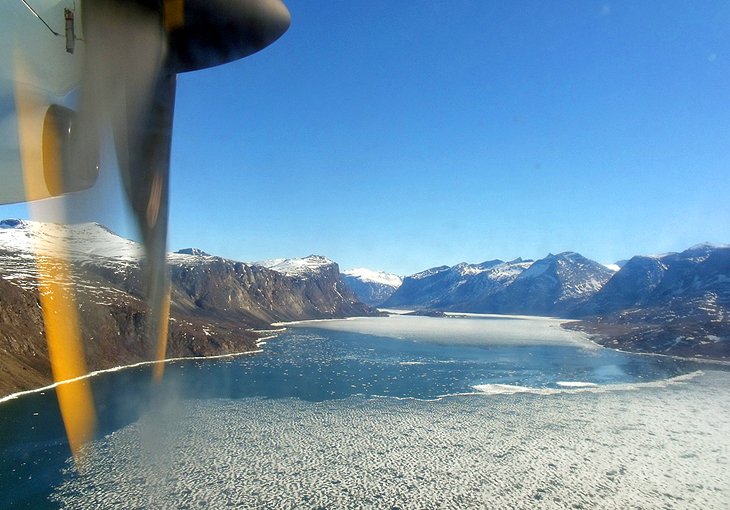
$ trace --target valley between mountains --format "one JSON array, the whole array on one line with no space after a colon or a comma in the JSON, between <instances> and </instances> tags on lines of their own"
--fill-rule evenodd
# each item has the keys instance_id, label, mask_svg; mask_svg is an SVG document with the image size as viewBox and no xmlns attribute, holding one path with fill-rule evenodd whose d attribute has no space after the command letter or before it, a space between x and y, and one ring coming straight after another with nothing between
<instances>
[{"instance_id":1,"label":"valley between mountains","mask_svg":"<svg viewBox=\"0 0 730 510\"><path fill-rule=\"evenodd\" d=\"M551 254L537 261L517 259L510 261L493 260L477 264L462 263L454 266L440 266L403 278L401 285L393 285L383 278L361 270L345 275L346 281L356 277L359 284L351 286L363 300L374 306L430 312L461 312L550 316L575 320L563 326L589 333L595 341L607 346L637 352L730 360L730 247L701 244L681 252L654 256L636 256L612 269L573 252ZM388 295L380 303L369 299L372 295ZM360 290L364 286L375 287L379 290Z\"/></svg>"}]
</instances>

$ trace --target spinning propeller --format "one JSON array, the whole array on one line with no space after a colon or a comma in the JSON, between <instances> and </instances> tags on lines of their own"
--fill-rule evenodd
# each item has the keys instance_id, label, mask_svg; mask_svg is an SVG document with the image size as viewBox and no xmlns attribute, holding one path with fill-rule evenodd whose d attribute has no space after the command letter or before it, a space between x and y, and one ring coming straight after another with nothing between
<instances>
[{"instance_id":1,"label":"spinning propeller","mask_svg":"<svg viewBox=\"0 0 730 510\"><path fill-rule=\"evenodd\" d=\"M149 310L147 335L156 342L155 360L164 359L169 315L169 277L165 262L166 250L171 139L177 74L223 64L257 52L278 39L289 28L290 14L281 0L70 0L15 0L18 4L9 19L23 21L16 27L31 26L44 35L17 34L18 45L0 52L9 63L0 74L0 86L12 81L17 125L17 149L6 142L0 149L0 204L57 196L89 188L95 183L105 134L111 130L125 195L144 244L144 273ZM56 288L57 299L42 299L51 361L55 380L77 377L84 372L82 349L68 347L79 334L54 324L53 317L74 315L73 297ZM74 392L65 406L62 391L58 395L73 451L88 438L93 418L78 418L82 423L74 425L74 410L91 405L85 389ZM78 85L78 109L77 113L55 101ZM3 132L3 107L9 109L0 87L0 136ZM41 293L53 293L52 283L40 281ZM161 377L163 364L156 364L155 378ZM65 33L52 29L63 25ZM52 345L54 336L62 345ZM61 322L74 322L66 316Z\"/></svg>"}]
</instances>

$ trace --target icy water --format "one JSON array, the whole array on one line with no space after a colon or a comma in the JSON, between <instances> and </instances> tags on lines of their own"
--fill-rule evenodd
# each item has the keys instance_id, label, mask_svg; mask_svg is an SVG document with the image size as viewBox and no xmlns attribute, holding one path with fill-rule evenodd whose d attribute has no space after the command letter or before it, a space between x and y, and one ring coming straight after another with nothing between
<instances>
[{"instance_id":1,"label":"icy water","mask_svg":"<svg viewBox=\"0 0 730 510\"><path fill-rule=\"evenodd\" d=\"M136 368L92 378L101 418L100 436L88 450L87 469L80 475L72 468L53 393L29 395L0 404L0 507L61 508L507 508L726 508L730 506L730 407L727 397L730 374L712 367L660 357L633 355L600 348L549 319L393 317L295 324L264 347L264 353L220 360L175 362L168 366L162 390L152 396L148 389L149 369Z\"/></svg>"}]
</instances>

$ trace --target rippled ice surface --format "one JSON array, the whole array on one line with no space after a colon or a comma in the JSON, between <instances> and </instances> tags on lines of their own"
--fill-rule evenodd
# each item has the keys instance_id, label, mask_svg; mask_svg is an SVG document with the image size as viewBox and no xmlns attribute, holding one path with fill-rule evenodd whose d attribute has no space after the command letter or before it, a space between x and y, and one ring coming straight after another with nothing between
<instances>
[{"instance_id":1,"label":"rippled ice surface","mask_svg":"<svg viewBox=\"0 0 730 510\"><path fill-rule=\"evenodd\" d=\"M150 370L127 370L92 379L102 425L100 438L89 448L88 469L79 476L64 455L56 465L69 467L56 476L47 445L59 443L26 430L47 411L48 403L38 396L0 409L0 418L18 419L13 435L24 439L4 448L0 464L14 481L5 488L5 501L23 501L16 490L21 487L38 500L51 492L51 505L66 508L392 508L538 507L615 508L729 508L730 405L727 398L730 373L664 357L632 355L598 347L579 334L561 329L556 319L392 317L297 324L270 342L261 354L230 359L173 363L167 369L161 394L144 396ZM39 488L34 466L44 466L48 489Z\"/></svg>"},{"instance_id":2,"label":"rippled ice surface","mask_svg":"<svg viewBox=\"0 0 730 510\"><path fill-rule=\"evenodd\" d=\"M356 397L320 402L308 402L296 399L230 399L191 401L150 415L96 443L90 453L92 470L84 475L71 478L56 491L54 498L68 508L451 508L729 508L730 423L727 393L729 373L710 372L690 380L649 386L638 391L619 390L596 393L528 394L449 398L434 402ZM139 445L154 445L151 453Z\"/></svg>"}]
</instances>

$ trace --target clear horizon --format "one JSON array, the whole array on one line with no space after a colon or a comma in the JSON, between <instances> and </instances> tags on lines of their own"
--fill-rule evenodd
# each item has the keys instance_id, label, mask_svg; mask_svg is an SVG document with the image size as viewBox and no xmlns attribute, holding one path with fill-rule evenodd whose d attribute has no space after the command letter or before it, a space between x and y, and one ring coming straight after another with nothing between
<instances>
[{"instance_id":1,"label":"clear horizon","mask_svg":"<svg viewBox=\"0 0 730 510\"><path fill-rule=\"evenodd\" d=\"M730 9L718 2L667 2L661 6L615 2L568 1L554 6L531 0L515 4L490 1L419 2L389 1L322 3L287 0L293 19L289 32L269 48L240 62L179 77L173 143L169 249L194 248L244 262L322 254L346 269L361 267L408 275L436 266L496 259L541 258L552 252L573 251L605 264L639 255L683 250L701 242L730 243L730 187L726 113L730 108ZM100 221L129 237L128 221L114 204L79 219ZM0 217L29 218L28 206L0 206ZM99 187L111 189L114 178L105 177Z\"/></svg>"}]
</instances>

